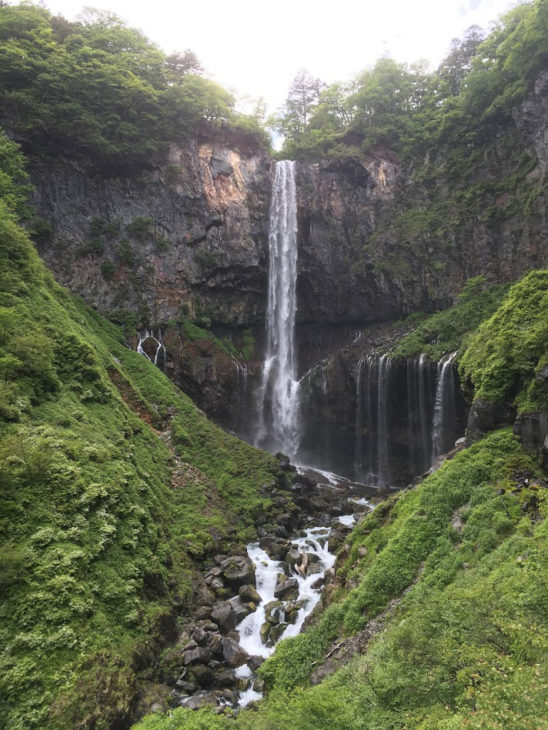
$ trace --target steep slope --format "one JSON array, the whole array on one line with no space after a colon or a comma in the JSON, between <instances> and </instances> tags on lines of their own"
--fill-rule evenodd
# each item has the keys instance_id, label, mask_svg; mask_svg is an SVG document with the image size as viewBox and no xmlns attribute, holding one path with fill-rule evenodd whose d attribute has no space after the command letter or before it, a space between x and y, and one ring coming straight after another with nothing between
<instances>
[{"instance_id":1,"label":"steep slope","mask_svg":"<svg viewBox=\"0 0 548 730\"><path fill-rule=\"evenodd\" d=\"M0 276L2 336L0 419L1 578L3 599L0 617L2 724L7 728L126 727L133 715L143 682L160 649L177 637L177 620L192 603L192 577L196 566L222 542L225 553L241 545L254 534L253 517L269 508L270 500L259 488L281 478L276 460L219 430L149 361L126 347L121 332L56 284L39 259L16 217L26 191L20 192L21 162L13 145L0 138L0 151L3 155L0 227Z\"/></svg>"},{"instance_id":2,"label":"steep slope","mask_svg":"<svg viewBox=\"0 0 548 730\"><path fill-rule=\"evenodd\" d=\"M235 728L309 730L353 728L500 728L513 727L533 730L544 726L548 635L546 619L547 583L546 485L511 433L499 430L457 456L415 488L403 492L380 505L356 527L338 558L335 582L329 589L329 606L302 636L282 642L260 672L270 692L258 710L247 710L234 719L176 711L170 719L151 716L136 726L141 730L192 728Z\"/></svg>"}]
</instances>

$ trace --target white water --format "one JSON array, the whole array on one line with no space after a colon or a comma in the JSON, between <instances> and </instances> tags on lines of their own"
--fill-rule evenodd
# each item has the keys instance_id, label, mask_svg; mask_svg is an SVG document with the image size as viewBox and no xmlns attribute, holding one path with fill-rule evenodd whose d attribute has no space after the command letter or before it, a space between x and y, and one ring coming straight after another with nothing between
<instances>
[{"instance_id":1,"label":"white water","mask_svg":"<svg viewBox=\"0 0 548 730\"><path fill-rule=\"evenodd\" d=\"M255 565L256 589L262 599L256 610L243 619L236 628L240 637L239 643L251 656L258 655L266 658L274 652L274 645L267 646L261 642L260 629L265 621L265 606L271 601L275 600L274 593L278 574L283 572L280 562L270 558L266 552L259 547L258 543L252 543L247 547L248 555ZM309 555L314 554L319 558L321 571L306 577L301 576L296 570L291 569L291 576L297 579L299 591L298 602L303 602L294 623L288 624L280 639L297 635L300 631L305 619L309 615L320 599L321 588L311 588L335 562L335 555L331 554L327 548L328 528L318 527L307 529L302 536L292 539L292 545L299 550L305 550ZM251 687L240 694L239 705L244 706L253 700L259 699L262 695ZM252 673L247 665L237 670L237 677L250 677Z\"/></svg>"},{"instance_id":2,"label":"white water","mask_svg":"<svg viewBox=\"0 0 548 730\"><path fill-rule=\"evenodd\" d=\"M454 352L449 355L442 357L439 362L437 369L437 378L432 430L432 459L434 460L447 447L445 435L446 425L445 422L449 416L453 415L454 405L452 409L449 399L454 396L454 389L452 364L458 353Z\"/></svg>"},{"instance_id":3,"label":"white water","mask_svg":"<svg viewBox=\"0 0 548 730\"><path fill-rule=\"evenodd\" d=\"M261 385L259 392L259 420L256 444L272 451L281 451L294 459L299 447L299 384L297 378L294 334L296 306L297 248L297 213L294 162L285 160L276 164L270 213L269 250L269 275L267 321L267 345Z\"/></svg>"},{"instance_id":4,"label":"white water","mask_svg":"<svg viewBox=\"0 0 548 730\"><path fill-rule=\"evenodd\" d=\"M160 356L162 356L162 363L165 368L166 349L163 343L161 330L158 331L158 335L156 336L153 330L137 331L138 339L137 352L153 362L155 365L159 366L160 360ZM156 346L154 357L152 360L142 346L147 340L152 340Z\"/></svg>"}]
</instances>

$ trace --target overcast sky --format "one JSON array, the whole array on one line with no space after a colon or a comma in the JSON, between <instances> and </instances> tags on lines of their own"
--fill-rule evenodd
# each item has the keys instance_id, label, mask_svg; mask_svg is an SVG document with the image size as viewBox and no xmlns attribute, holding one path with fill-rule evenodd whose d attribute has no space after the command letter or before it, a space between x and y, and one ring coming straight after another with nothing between
<instances>
[{"instance_id":1,"label":"overcast sky","mask_svg":"<svg viewBox=\"0 0 548 730\"><path fill-rule=\"evenodd\" d=\"M515 4L515 0L329 0L275 0L267 3L260 0L86 0L46 0L45 5L53 12L74 20L84 5L113 11L131 25L140 29L166 52L190 48L196 53L202 64L215 80L238 94L265 98L272 112L285 99L289 85L299 69L304 68L327 83L339 80L348 81L355 73L372 66L381 55L388 55L398 61L412 62L424 58L435 68L446 54L452 37L461 37L464 30L474 23L485 28Z\"/></svg>"}]
</instances>

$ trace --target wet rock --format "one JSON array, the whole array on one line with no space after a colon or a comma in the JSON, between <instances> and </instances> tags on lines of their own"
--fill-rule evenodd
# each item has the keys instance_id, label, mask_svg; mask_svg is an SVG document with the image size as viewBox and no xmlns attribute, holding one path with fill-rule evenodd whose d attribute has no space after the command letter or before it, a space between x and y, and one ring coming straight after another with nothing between
<instances>
[{"instance_id":1,"label":"wet rock","mask_svg":"<svg viewBox=\"0 0 548 730\"><path fill-rule=\"evenodd\" d=\"M248 661L248 665L250 668L252 672L256 672L257 669L264 663L265 659L264 657L257 655L252 655Z\"/></svg>"},{"instance_id":2,"label":"wet rock","mask_svg":"<svg viewBox=\"0 0 548 730\"><path fill-rule=\"evenodd\" d=\"M210 650L204 647L197 647L197 648L185 651L184 654L184 662L185 666L193 664L202 663L206 663L212 658Z\"/></svg>"},{"instance_id":3,"label":"wet rock","mask_svg":"<svg viewBox=\"0 0 548 730\"><path fill-rule=\"evenodd\" d=\"M311 588L314 590L318 590L322 588L325 584L325 580L323 576L316 580L311 584Z\"/></svg>"},{"instance_id":4,"label":"wet rock","mask_svg":"<svg viewBox=\"0 0 548 730\"><path fill-rule=\"evenodd\" d=\"M237 667L246 663L249 658L249 656L245 650L238 644L234 641L228 638L223 638L222 642L223 646L223 657L227 664L232 667Z\"/></svg>"},{"instance_id":5,"label":"wet rock","mask_svg":"<svg viewBox=\"0 0 548 730\"><path fill-rule=\"evenodd\" d=\"M184 701L184 707L191 709L196 710L206 705L212 705L216 706L218 701L217 696L212 692L201 692Z\"/></svg>"},{"instance_id":6,"label":"wet rock","mask_svg":"<svg viewBox=\"0 0 548 730\"><path fill-rule=\"evenodd\" d=\"M274 600L265 605L265 615L266 621L271 624L275 624L279 623L285 612L283 606L282 602L279 600Z\"/></svg>"},{"instance_id":7,"label":"wet rock","mask_svg":"<svg viewBox=\"0 0 548 730\"><path fill-rule=\"evenodd\" d=\"M261 625L260 632L260 636L262 643L266 645L269 638L269 636L272 624L267 621L266 621Z\"/></svg>"},{"instance_id":8,"label":"wet rock","mask_svg":"<svg viewBox=\"0 0 548 730\"><path fill-rule=\"evenodd\" d=\"M259 542L259 546L266 551L270 558L276 560L282 560L290 547L290 543L288 540L270 535L262 537Z\"/></svg>"},{"instance_id":9,"label":"wet rock","mask_svg":"<svg viewBox=\"0 0 548 730\"><path fill-rule=\"evenodd\" d=\"M280 623L280 624L273 626L270 631L269 639L272 643L276 643L280 638L284 632L287 627L288 623Z\"/></svg>"},{"instance_id":10,"label":"wet rock","mask_svg":"<svg viewBox=\"0 0 548 730\"><path fill-rule=\"evenodd\" d=\"M215 684L220 687L233 687L237 685L237 678L233 669L225 669L215 676Z\"/></svg>"},{"instance_id":11,"label":"wet rock","mask_svg":"<svg viewBox=\"0 0 548 730\"><path fill-rule=\"evenodd\" d=\"M299 593L298 582L296 578L290 578L283 581L278 584L275 589L274 594L275 597L280 599L287 600L296 599Z\"/></svg>"},{"instance_id":12,"label":"wet rock","mask_svg":"<svg viewBox=\"0 0 548 730\"><path fill-rule=\"evenodd\" d=\"M249 603L244 603L239 596L237 596L227 601L236 618L236 623L238 623L250 613L254 610L254 607L252 608Z\"/></svg>"},{"instance_id":13,"label":"wet rock","mask_svg":"<svg viewBox=\"0 0 548 730\"><path fill-rule=\"evenodd\" d=\"M321 565L318 563L309 563L306 569L306 573L307 575L308 576L321 573L323 569Z\"/></svg>"},{"instance_id":14,"label":"wet rock","mask_svg":"<svg viewBox=\"0 0 548 730\"><path fill-rule=\"evenodd\" d=\"M227 559L221 565L224 582L233 590L237 592L241 586L247 584L256 585L255 574L255 569L251 560L246 556L235 556Z\"/></svg>"},{"instance_id":15,"label":"wet rock","mask_svg":"<svg viewBox=\"0 0 548 730\"><path fill-rule=\"evenodd\" d=\"M256 590L252 585L244 585L239 588L238 594L241 600L245 603L251 602L257 605L261 602L262 599Z\"/></svg>"}]
</instances>

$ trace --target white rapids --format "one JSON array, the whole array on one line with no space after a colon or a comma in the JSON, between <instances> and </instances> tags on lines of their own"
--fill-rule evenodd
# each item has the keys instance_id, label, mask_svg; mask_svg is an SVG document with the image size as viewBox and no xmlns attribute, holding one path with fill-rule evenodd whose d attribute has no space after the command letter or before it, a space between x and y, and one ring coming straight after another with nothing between
<instances>
[{"instance_id":1,"label":"white rapids","mask_svg":"<svg viewBox=\"0 0 548 730\"><path fill-rule=\"evenodd\" d=\"M275 648L273 644L267 645L262 642L259 631L266 619L265 606L275 599L274 594L278 574L283 573L281 562L273 559L255 542L247 547L248 555L255 565L256 589L262 599L256 610L241 621L236 628L240 637L239 644L252 656L261 656L266 658L272 654ZM305 530L302 536L291 539L292 546L300 550L305 550L309 555L315 555L319 561L320 571L304 577L296 569L291 569L291 577L296 578L299 590L297 601L303 605L299 610L295 622L288 624L280 639L298 635L305 620L320 600L321 588L312 588L324 576L325 571L333 567L335 560L335 555L329 552L327 545L330 529L325 527L315 527ZM240 694L238 706L245 706L250 702L261 698L262 694L251 687ZM246 664L237 670L237 677L252 677L252 672Z\"/></svg>"}]
</instances>

